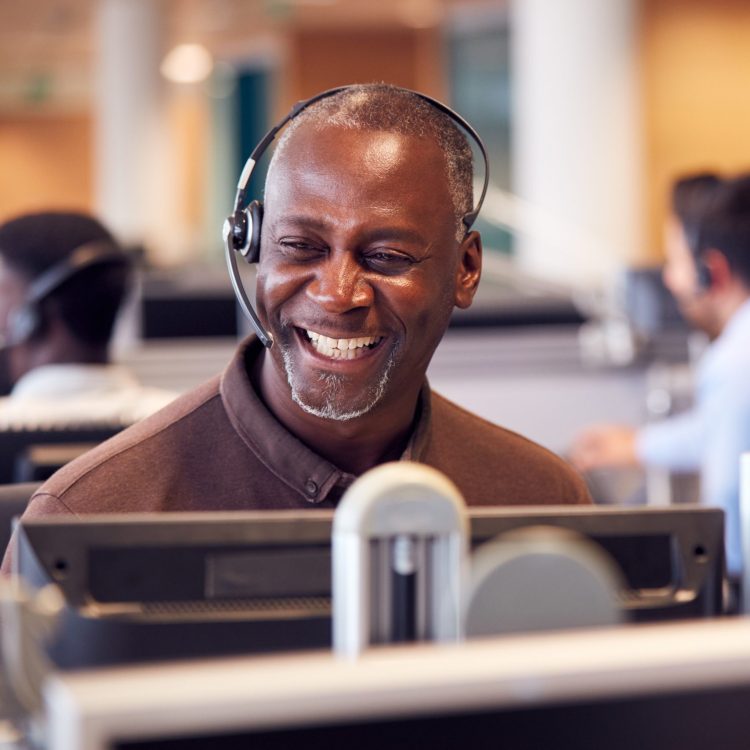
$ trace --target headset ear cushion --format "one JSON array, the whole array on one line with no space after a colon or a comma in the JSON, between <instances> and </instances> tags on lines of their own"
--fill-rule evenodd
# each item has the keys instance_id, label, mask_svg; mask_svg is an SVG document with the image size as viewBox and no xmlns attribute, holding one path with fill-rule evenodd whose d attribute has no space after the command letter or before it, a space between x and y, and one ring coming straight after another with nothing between
<instances>
[{"instance_id":1,"label":"headset ear cushion","mask_svg":"<svg viewBox=\"0 0 750 750\"><path fill-rule=\"evenodd\" d=\"M33 304L26 303L11 314L9 321L9 344L14 345L21 344L32 338L36 333L40 324L40 317L37 309Z\"/></svg>"},{"instance_id":2,"label":"headset ear cushion","mask_svg":"<svg viewBox=\"0 0 750 750\"><path fill-rule=\"evenodd\" d=\"M262 202L255 200L249 204L245 210L247 218L249 240L242 254L245 259L248 263L257 263L260 255L261 233L261 229L263 217L263 207Z\"/></svg>"},{"instance_id":3,"label":"headset ear cushion","mask_svg":"<svg viewBox=\"0 0 750 750\"><path fill-rule=\"evenodd\" d=\"M225 240L233 251L245 254L248 235L248 217L244 209L236 212L227 219L224 226L224 234Z\"/></svg>"}]
</instances>

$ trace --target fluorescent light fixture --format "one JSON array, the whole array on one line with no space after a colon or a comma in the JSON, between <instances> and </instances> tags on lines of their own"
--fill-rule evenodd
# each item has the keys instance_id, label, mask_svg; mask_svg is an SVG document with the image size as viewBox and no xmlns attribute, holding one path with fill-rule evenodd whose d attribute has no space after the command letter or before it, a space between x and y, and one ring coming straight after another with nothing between
<instances>
[{"instance_id":1,"label":"fluorescent light fixture","mask_svg":"<svg viewBox=\"0 0 750 750\"><path fill-rule=\"evenodd\" d=\"M161 72L168 80L179 83L197 83L206 80L213 69L213 60L211 55L203 45L197 44L180 44L173 48L166 56L161 65Z\"/></svg>"}]
</instances>

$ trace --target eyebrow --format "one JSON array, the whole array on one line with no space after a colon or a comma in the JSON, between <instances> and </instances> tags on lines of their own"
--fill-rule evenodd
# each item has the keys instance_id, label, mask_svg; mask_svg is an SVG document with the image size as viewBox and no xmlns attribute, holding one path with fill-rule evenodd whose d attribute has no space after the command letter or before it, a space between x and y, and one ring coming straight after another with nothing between
<instances>
[{"instance_id":1,"label":"eyebrow","mask_svg":"<svg viewBox=\"0 0 750 750\"><path fill-rule=\"evenodd\" d=\"M397 239L422 245L427 245L427 238L417 230L394 226L384 226L367 231L363 234L365 242L375 242L383 240ZM276 225L276 230L291 225L307 228L318 231L325 231L330 228L329 223L324 219L313 216L294 214L287 214L280 218Z\"/></svg>"},{"instance_id":2,"label":"eyebrow","mask_svg":"<svg viewBox=\"0 0 750 750\"><path fill-rule=\"evenodd\" d=\"M328 228L328 223L323 219L306 215L284 214L275 225L278 227L288 223L313 229L324 230Z\"/></svg>"}]
</instances>

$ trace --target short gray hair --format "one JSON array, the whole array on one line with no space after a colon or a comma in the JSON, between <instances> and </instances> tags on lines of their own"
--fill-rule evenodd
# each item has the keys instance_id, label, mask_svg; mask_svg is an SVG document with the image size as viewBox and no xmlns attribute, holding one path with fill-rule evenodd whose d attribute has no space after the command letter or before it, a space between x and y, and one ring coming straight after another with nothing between
<instances>
[{"instance_id":1,"label":"short gray hair","mask_svg":"<svg viewBox=\"0 0 750 750\"><path fill-rule=\"evenodd\" d=\"M303 125L321 130L330 125L356 130L392 132L408 136L433 139L444 154L448 186L453 205L456 224L456 237L459 241L467 231L462 218L473 209L473 154L467 138L451 117L415 93L389 84L356 84L314 103L291 121L280 137L269 168L270 173L274 163L284 151L287 143L297 128Z\"/></svg>"}]
</instances>

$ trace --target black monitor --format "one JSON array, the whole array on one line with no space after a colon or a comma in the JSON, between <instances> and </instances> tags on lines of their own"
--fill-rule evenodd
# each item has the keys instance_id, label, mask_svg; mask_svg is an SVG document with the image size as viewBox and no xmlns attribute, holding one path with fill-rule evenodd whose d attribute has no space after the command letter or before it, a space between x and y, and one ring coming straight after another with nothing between
<instances>
[{"instance_id":1,"label":"black monitor","mask_svg":"<svg viewBox=\"0 0 750 750\"><path fill-rule=\"evenodd\" d=\"M227 337L236 338L239 332L238 324L239 316L236 300L225 272L220 269L218 275L216 269L202 267L197 269L160 271L151 268L144 276L142 282L140 318L141 327L140 334L143 340Z\"/></svg>"},{"instance_id":2,"label":"black monitor","mask_svg":"<svg viewBox=\"0 0 750 750\"><path fill-rule=\"evenodd\" d=\"M54 426L50 425L20 426L10 429L0 430L0 484L19 482L38 481L45 478L51 473L51 469L56 469L75 456L69 452L62 459L60 464L52 467L48 463L46 468L35 465L29 451L36 446L70 446L83 444L93 446L107 439L123 429L127 424L119 422L106 423L86 423Z\"/></svg>"},{"instance_id":3,"label":"black monitor","mask_svg":"<svg viewBox=\"0 0 750 750\"><path fill-rule=\"evenodd\" d=\"M17 571L35 587L54 581L61 586L68 606L63 626L50 653L60 668L179 657L329 647L331 642L330 601L330 542L333 514L325 511L175 513L24 520L20 526ZM619 565L625 584L621 602L633 621L715 616L722 611L723 557L723 511L694 507L650 508L560 507L469 508L473 547L502 533L523 526L549 524L575 530L601 545Z\"/></svg>"}]
</instances>

